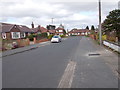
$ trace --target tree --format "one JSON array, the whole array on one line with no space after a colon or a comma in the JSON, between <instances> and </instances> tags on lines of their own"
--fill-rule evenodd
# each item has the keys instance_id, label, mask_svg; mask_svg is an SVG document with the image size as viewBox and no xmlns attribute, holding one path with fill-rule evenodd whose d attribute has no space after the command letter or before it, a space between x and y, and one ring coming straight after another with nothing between
<instances>
[{"instance_id":1,"label":"tree","mask_svg":"<svg viewBox=\"0 0 120 90\"><path fill-rule=\"evenodd\" d=\"M91 29L91 30L95 30L95 28L92 24Z\"/></svg>"},{"instance_id":2,"label":"tree","mask_svg":"<svg viewBox=\"0 0 120 90\"><path fill-rule=\"evenodd\" d=\"M85 28L89 30L89 27L88 26Z\"/></svg>"},{"instance_id":3,"label":"tree","mask_svg":"<svg viewBox=\"0 0 120 90\"><path fill-rule=\"evenodd\" d=\"M66 30L64 28L63 32L64 36L66 34Z\"/></svg>"},{"instance_id":4,"label":"tree","mask_svg":"<svg viewBox=\"0 0 120 90\"><path fill-rule=\"evenodd\" d=\"M106 18L102 24L102 27L104 32L108 32L109 31L110 32L115 31L116 33L116 37L118 37L119 42L120 40L120 9L116 9L110 12L109 13L109 14Z\"/></svg>"}]
</instances>

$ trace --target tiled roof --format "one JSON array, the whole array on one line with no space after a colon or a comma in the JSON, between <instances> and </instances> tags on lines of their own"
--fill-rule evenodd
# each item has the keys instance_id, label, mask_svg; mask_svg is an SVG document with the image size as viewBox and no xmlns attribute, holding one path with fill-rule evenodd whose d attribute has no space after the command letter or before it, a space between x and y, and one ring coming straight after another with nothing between
<instances>
[{"instance_id":1,"label":"tiled roof","mask_svg":"<svg viewBox=\"0 0 120 90\"><path fill-rule=\"evenodd\" d=\"M39 32L44 33L48 31L46 28L42 27L39 25L39 26L35 28L31 28L31 30L34 32L36 32L41 31Z\"/></svg>"},{"instance_id":2,"label":"tiled roof","mask_svg":"<svg viewBox=\"0 0 120 90\"><path fill-rule=\"evenodd\" d=\"M49 30L49 33L51 33L55 34L56 32L56 30Z\"/></svg>"},{"instance_id":3,"label":"tiled roof","mask_svg":"<svg viewBox=\"0 0 120 90\"><path fill-rule=\"evenodd\" d=\"M33 32L31 29L26 26L21 25L17 25L18 29L22 32Z\"/></svg>"},{"instance_id":4,"label":"tiled roof","mask_svg":"<svg viewBox=\"0 0 120 90\"><path fill-rule=\"evenodd\" d=\"M59 27L55 30L64 30L64 28L61 28Z\"/></svg>"},{"instance_id":5,"label":"tiled roof","mask_svg":"<svg viewBox=\"0 0 120 90\"><path fill-rule=\"evenodd\" d=\"M1 30L0 28L1 31L0 32L10 32L10 31L13 27L15 25L1 25Z\"/></svg>"},{"instance_id":6,"label":"tiled roof","mask_svg":"<svg viewBox=\"0 0 120 90\"><path fill-rule=\"evenodd\" d=\"M37 28L31 28L32 32L36 32L35 33L39 31L39 30L38 26Z\"/></svg>"},{"instance_id":7,"label":"tiled roof","mask_svg":"<svg viewBox=\"0 0 120 90\"><path fill-rule=\"evenodd\" d=\"M10 24L4 23L0 23L1 30L0 28L1 31L0 32L10 32L10 31L15 25L16 24ZM32 30L26 26L22 25L16 25L19 30L22 32L32 32Z\"/></svg>"},{"instance_id":8,"label":"tiled roof","mask_svg":"<svg viewBox=\"0 0 120 90\"><path fill-rule=\"evenodd\" d=\"M44 33L48 31L46 28L42 27L40 27L41 34L42 33Z\"/></svg>"},{"instance_id":9,"label":"tiled roof","mask_svg":"<svg viewBox=\"0 0 120 90\"><path fill-rule=\"evenodd\" d=\"M90 32L90 30L84 29L73 29L68 33L81 33Z\"/></svg>"}]
</instances>

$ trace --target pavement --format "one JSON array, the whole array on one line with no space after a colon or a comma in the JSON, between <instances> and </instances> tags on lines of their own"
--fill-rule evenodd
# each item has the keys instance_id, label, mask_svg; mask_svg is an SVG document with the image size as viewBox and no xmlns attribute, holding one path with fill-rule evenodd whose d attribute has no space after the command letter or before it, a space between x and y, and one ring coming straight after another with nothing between
<instances>
[{"instance_id":1,"label":"pavement","mask_svg":"<svg viewBox=\"0 0 120 90\"><path fill-rule=\"evenodd\" d=\"M5 88L118 88L118 77L114 71L117 69L118 60L117 55L94 43L90 38L84 37L80 36L82 37L71 37L62 41L61 43L45 43L41 45L35 45L38 47L35 49L31 49L23 52L10 55L8 55L2 58L2 71L3 69L2 76L3 74L2 79L3 79L2 83L2 87ZM93 54L92 56L88 54Z\"/></svg>"},{"instance_id":2,"label":"pavement","mask_svg":"<svg viewBox=\"0 0 120 90\"><path fill-rule=\"evenodd\" d=\"M73 81L72 88L118 88L118 78L115 72L115 71L118 67L117 68L118 64L118 59L117 55L109 51L103 47L98 45L95 43L93 43L92 39L88 38L84 38L86 37L82 38L80 42L79 43L79 47L77 49L76 53L74 57L74 61L77 63ZM110 63L107 62L112 62Z\"/></svg>"}]
</instances>

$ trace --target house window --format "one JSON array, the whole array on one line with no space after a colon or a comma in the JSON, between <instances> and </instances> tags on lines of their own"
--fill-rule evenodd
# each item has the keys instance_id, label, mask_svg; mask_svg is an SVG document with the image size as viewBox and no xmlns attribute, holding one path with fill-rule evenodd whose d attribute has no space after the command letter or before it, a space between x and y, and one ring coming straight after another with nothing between
<instances>
[{"instance_id":1,"label":"house window","mask_svg":"<svg viewBox=\"0 0 120 90\"><path fill-rule=\"evenodd\" d=\"M25 38L26 36L26 34L25 33L21 33L21 38Z\"/></svg>"},{"instance_id":2,"label":"house window","mask_svg":"<svg viewBox=\"0 0 120 90\"><path fill-rule=\"evenodd\" d=\"M59 30L59 32L63 32L63 30Z\"/></svg>"},{"instance_id":3,"label":"house window","mask_svg":"<svg viewBox=\"0 0 120 90\"><path fill-rule=\"evenodd\" d=\"M13 39L19 39L20 37L20 32L11 32L12 38Z\"/></svg>"},{"instance_id":4,"label":"house window","mask_svg":"<svg viewBox=\"0 0 120 90\"><path fill-rule=\"evenodd\" d=\"M2 33L2 38L5 39L6 39L6 33Z\"/></svg>"}]
</instances>

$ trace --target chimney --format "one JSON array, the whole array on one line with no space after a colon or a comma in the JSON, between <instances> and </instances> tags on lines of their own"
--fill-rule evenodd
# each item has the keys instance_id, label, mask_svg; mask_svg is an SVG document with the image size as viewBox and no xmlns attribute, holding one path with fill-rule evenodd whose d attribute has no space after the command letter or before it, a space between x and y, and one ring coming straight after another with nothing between
<instances>
[{"instance_id":1,"label":"chimney","mask_svg":"<svg viewBox=\"0 0 120 90\"><path fill-rule=\"evenodd\" d=\"M38 25L39 30L41 26L42 25Z\"/></svg>"},{"instance_id":2,"label":"chimney","mask_svg":"<svg viewBox=\"0 0 120 90\"><path fill-rule=\"evenodd\" d=\"M38 25L38 30L41 31L40 27L42 26L40 25Z\"/></svg>"},{"instance_id":3,"label":"chimney","mask_svg":"<svg viewBox=\"0 0 120 90\"><path fill-rule=\"evenodd\" d=\"M31 25L32 27L33 29L34 27L33 21Z\"/></svg>"}]
</instances>

